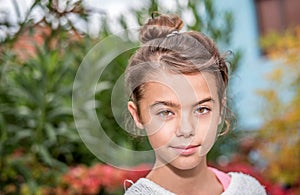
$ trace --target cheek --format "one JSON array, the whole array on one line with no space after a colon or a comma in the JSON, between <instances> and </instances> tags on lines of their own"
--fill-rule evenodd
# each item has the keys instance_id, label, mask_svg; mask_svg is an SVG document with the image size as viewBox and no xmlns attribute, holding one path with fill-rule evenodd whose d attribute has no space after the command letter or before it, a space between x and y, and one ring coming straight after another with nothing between
<instances>
[{"instance_id":1,"label":"cheek","mask_svg":"<svg viewBox=\"0 0 300 195\"><path fill-rule=\"evenodd\" d=\"M159 133L155 133L155 134L148 136L149 142L151 146L153 149L157 149L165 145L165 144L169 141L165 139L165 136L160 136Z\"/></svg>"},{"instance_id":2,"label":"cheek","mask_svg":"<svg viewBox=\"0 0 300 195\"><path fill-rule=\"evenodd\" d=\"M152 148L157 148L165 146L168 146L169 143L175 135L175 130L176 126L173 123L169 122L170 123L165 122L161 122L153 120L153 122L145 126L150 144L151 144Z\"/></svg>"},{"instance_id":3,"label":"cheek","mask_svg":"<svg viewBox=\"0 0 300 195\"><path fill-rule=\"evenodd\" d=\"M219 112L212 112L206 115L200 116L200 117L196 119L196 128L195 128L201 135L206 136L208 134L212 134L210 133L216 132L218 126L219 116Z\"/></svg>"},{"instance_id":4,"label":"cheek","mask_svg":"<svg viewBox=\"0 0 300 195\"><path fill-rule=\"evenodd\" d=\"M209 121L210 122L207 122L205 126L205 130L202 131L202 136L201 134L202 140L202 147L200 153L201 156L203 156L207 154L209 152L213 145L214 145L217 133L218 125L218 121L219 117L217 114L216 116L212 116Z\"/></svg>"}]
</instances>

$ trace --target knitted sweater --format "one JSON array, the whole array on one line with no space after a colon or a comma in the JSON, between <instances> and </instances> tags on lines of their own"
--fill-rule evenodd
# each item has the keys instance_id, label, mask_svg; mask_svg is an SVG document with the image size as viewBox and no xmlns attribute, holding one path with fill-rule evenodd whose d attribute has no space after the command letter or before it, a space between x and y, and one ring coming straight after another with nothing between
<instances>
[{"instance_id":1,"label":"knitted sweater","mask_svg":"<svg viewBox=\"0 0 300 195\"><path fill-rule=\"evenodd\" d=\"M227 173L231 176L231 181L228 187L221 195L266 195L266 192L264 188L257 180L250 176L242 173L238 173L232 172L231 173ZM125 195L175 195L175 194L167 190L155 183L145 178L141 178L134 184L128 189L125 191Z\"/></svg>"}]
</instances>

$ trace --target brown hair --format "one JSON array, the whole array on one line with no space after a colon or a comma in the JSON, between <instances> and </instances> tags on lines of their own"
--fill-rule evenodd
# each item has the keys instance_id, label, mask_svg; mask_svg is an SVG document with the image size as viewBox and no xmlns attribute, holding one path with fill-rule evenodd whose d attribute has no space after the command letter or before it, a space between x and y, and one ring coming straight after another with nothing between
<instances>
[{"instance_id":1,"label":"brown hair","mask_svg":"<svg viewBox=\"0 0 300 195\"><path fill-rule=\"evenodd\" d=\"M176 73L189 74L199 73L199 71L204 71L212 73L215 76L218 87L218 94L220 102L225 109L223 110L226 126L226 132L229 127L229 125L226 106L223 100L226 95L226 90L228 83L228 68L224 58L226 56L221 56L216 46L213 41L202 33L193 31L180 33L179 32L183 26L183 22L180 17L173 15L167 15L161 14L156 17L152 16L144 26L140 30L139 38L142 43L141 47L136 52L131 58L125 72L125 82L131 99L138 107L140 99L143 97L144 91L144 82L149 75L154 74L157 69L160 68Z\"/></svg>"}]
</instances>

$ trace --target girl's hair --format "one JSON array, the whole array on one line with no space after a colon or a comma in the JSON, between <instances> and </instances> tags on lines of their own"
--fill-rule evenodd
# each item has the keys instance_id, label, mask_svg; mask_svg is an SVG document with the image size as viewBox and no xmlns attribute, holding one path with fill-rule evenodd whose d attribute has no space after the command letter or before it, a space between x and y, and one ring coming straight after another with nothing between
<instances>
[{"instance_id":1,"label":"girl's hair","mask_svg":"<svg viewBox=\"0 0 300 195\"><path fill-rule=\"evenodd\" d=\"M216 46L213 41L202 33L193 31L180 33L180 31L183 26L183 22L180 17L173 15L169 15L159 14L159 15L148 20L146 24L141 27L139 37L142 45L131 58L125 72L125 81L128 92L131 99L136 105L140 115L139 102L144 94L145 84L147 80L156 72L162 69L167 70L173 73L181 74L196 74L200 72L205 72L212 73L215 77L217 85L219 101L223 108L224 121L226 124L226 132L229 128L228 110L226 107L226 90L228 83L228 68L225 60L225 56L221 56Z\"/></svg>"}]
</instances>

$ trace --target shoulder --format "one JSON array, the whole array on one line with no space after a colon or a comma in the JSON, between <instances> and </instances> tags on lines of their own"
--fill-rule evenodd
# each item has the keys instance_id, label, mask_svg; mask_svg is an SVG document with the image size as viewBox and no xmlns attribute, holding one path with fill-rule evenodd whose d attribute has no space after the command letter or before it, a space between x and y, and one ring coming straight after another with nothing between
<instances>
[{"instance_id":1,"label":"shoulder","mask_svg":"<svg viewBox=\"0 0 300 195\"><path fill-rule=\"evenodd\" d=\"M168 195L176 195L173 193L168 191L162 187L155 183L145 178L141 178L129 188L126 190L124 194L127 195L145 195L163 195L161 194Z\"/></svg>"},{"instance_id":2,"label":"shoulder","mask_svg":"<svg viewBox=\"0 0 300 195\"><path fill-rule=\"evenodd\" d=\"M256 179L249 175L241 173L233 172L231 172L227 174L229 174L231 178L231 181L228 187L225 192L222 193L222 195L232 195L236 194L253 195L251 194L260 195L266 195L266 193L265 189Z\"/></svg>"}]
</instances>

